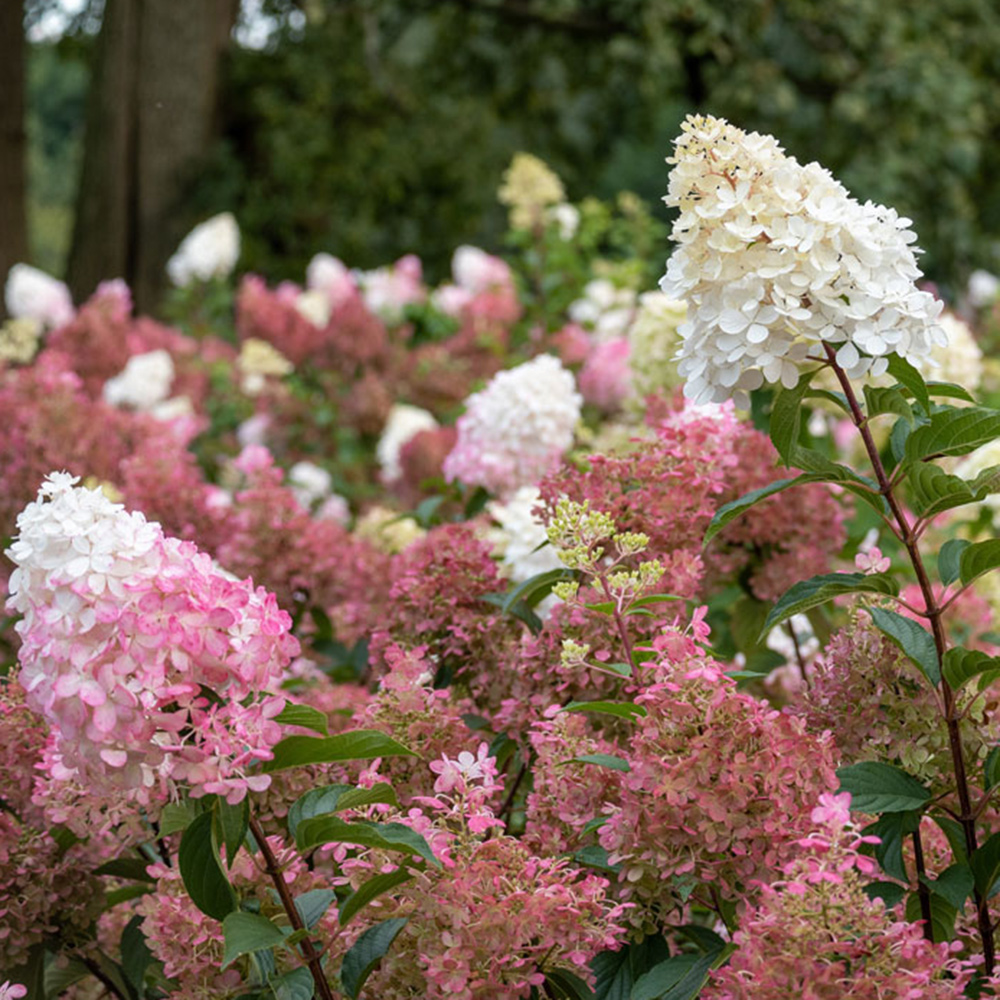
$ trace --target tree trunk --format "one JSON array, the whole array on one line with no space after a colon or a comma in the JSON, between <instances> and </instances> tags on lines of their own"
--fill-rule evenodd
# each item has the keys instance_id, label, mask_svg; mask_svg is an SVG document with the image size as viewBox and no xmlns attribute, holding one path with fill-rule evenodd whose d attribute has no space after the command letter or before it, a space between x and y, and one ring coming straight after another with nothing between
<instances>
[{"instance_id":1,"label":"tree trunk","mask_svg":"<svg viewBox=\"0 0 1000 1000\"><path fill-rule=\"evenodd\" d=\"M184 210L184 195L215 132L219 64L238 10L238 0L107 0L93 77L82 173L68 279L76 299L86 298L102 278L124 277L132 287L137 306L145 312L155 308L165 284L164 263L192 222Z\"/></svg>"},{"instance_id":2,"label":"tree trunk","mask_svg":"<svg viewBox=\"0 0 1000 1000\"><path fill-rule=\"evenodd\" d=\"M4 284L10 268L16 263L28 259L28 250L26 211L26 160L27 142L25 124L25 41L23 23L23 4L15 0L0 2L0 110L0 288ZM0 296L0 320L4 319L5 311L2 293Z\"/></svg>"}]
</instances>

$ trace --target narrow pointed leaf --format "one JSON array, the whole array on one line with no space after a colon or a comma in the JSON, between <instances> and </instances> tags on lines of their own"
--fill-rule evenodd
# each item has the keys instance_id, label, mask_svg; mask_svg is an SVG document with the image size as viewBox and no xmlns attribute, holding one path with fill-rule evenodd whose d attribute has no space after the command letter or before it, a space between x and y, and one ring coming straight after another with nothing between
<instances>
[{"instance_id":1,"label":"narrow pointed leaf","mask_svg":"<svg viewBox=\"0 0 1000 1000\"><path fill-rule=\"evenodd\" d=\"M962 551L959 559L960 577L962 583L967 585L980 576L1000 565L1000 539L992 539L985 541L971 544Z\"/></svg>"},{"instance_id":2,"label":"narrow pointed leaf","mask_svg":"<svg viewBox=\"0 0 1000 1000\"><path fill-rule=\"evenodd\" d=\"M1000 436L1000 411L976 407L963 409L946 409L932 415L929 423L914 430L907 440L905 448L906 461L916 462L931 457L965 455Z\"/></svg>"},{"instance_id":3,"label":"narrow pointed leaf","mask_svg":"<svg viewBox=\"0 0 1000 1000\"><path fill-rule=\"evenodd\" d=\"M296 704L288 702L280 713L276 716L275 721L283 725L292 726L297 726L310 729L324 736L328 736L328 722L326 714L308 705Z\"/></svg>"},{"instance_id":4,"label":"narrow pointed leaf","mask_svg":"<svg viewBox=\"0 0 1000 1000\"><path fill-rule=\"evenodd\" d=\"M794 486L827 481L827 476L817 473L805 473L795 477L777 480L765 486L749 492L743 496L720 507L713 517L704 536L703 545L707 545L723 528L759 503Z\"/></svg>"},{"instance_id":5,"label":"narrow pointed leaf","mask_svg":"<svg viewBox=\"0 0 1000 1000\"><path fill-rule=\"evenodd\" d=\"M636 717L644 717L648 714L645 708L632 702L618 702L596 701L594 702L573 702L566 706L562 711L571 712L589 712L613 715L622 718L632 719Z\"/></svg>"},{"instance_id":6,"label":"narrow pointed leaf","mask_svg":"<svg viewBox=\"0 0 1000 1000\"><path fill-rule=\"evenodd\" d=\"M926 413L930 414L930 397L926 383L918 369L900 355L894 353L889 356L888 371L901 385L908 389Z\"/></svg>"},{"instance_id":7,"label":"narrow pointed leaf","mask_svg":"<svg viewBox=\"0 0 1000 1000\"><path fill-rule=\"evenodd\" d=\"M770 629L796 614L805 612L838 596L856 593L872 593L895 596L898 592L898 586L892 578L883 574L842 573L820 575L794 585L775 603L764 624L760 637L763 641Z\"/></svg>"},{"instance_id":8,"label":"narrow pointed leaf","mask_svg":"<svg viewBox=\"0 0 1000 1000\"><path fill-rule=\"evenodd\" d=\"M915 422L912 408L901 391L896 387L878 387L865 384L863 389L866 405L866 416L870 418L890 413L905 418L911 425Z\"/></svg>"},{"instance_id":9,"label":"narrow pointed leaf","mask_svg":"<svg viewBox=\"0 0 1000 1000\"><path fill-rule=\"evenodd\" d=\"M629 772L631 769L627 761L621 758L610 754L602 753L593 753L575 756L566 763L573 762L588 763L597 765L624 772Z\"/></svg>"},{"instance_id":10,"label":"narrow pointed leaf","mask_svg":"<svg viewBox=\"0 0 1000 1000\"><path fill-rule=\"evenodd\" d=\"M531 608L550 593L556 583L573 581L579 577L577 571L566 568L557 568L536 575L519 584L506 594L502 608L505 612L509 612L513 606L522 601Z\"/></svg>"},{"instance_id":11,"label":"narrow pointed leaf","mask_svg":"<svg viewBox=\"0 0 1000 1000\"><path fill-rule=\"evenodd\" d=\"M931 893L929 900L931 916L930 920L933 942L951 941L955 934L955 922L957 915L957 909L943 896ZM914 891L907 898L905 912L907 920L915 922L922 920L922 910L919 895Z\"/></svg>"},{"instance_id":12,"label":"narrow pointed leaf","mask_svg":"<svg viewBox=\"0 0 1000 1000\"><path fill-rule=\"evenodd\" d=\"M797 385L792 389L781 388L775 394L771 410L769 429L769 435L785 466L790 466L792 453L798 442L802 415L802 400L816 371L801 374Z\"/></svg>"},{"instance_id":13,"label":"narrow pointed leaf","mask_svg":"<svg viewBox=\"0 0 1000 1000\"><path fill-rule=\"evenodd\" d=\"M295 906L306 927L310 929L316 925L326 912L330 905L335 900L336 895L332 890L322 889L315 889L302 894L294 898Z\"/></svg>"},{"instance_id":14,"label":"narrow pointed leaf","mask_svg":"<svg viewBox=\"0 0 1000 1000\"><path fill-rule=\"evenodd\" d=\"M267 774L302 765L391 756L417 756L414 752L381 732L369 730L355 730L324 738L304 736L292 736L280 741L273 749L274 758L266 762L263 769Z\"/></svg>"},{"instance_id":15,"label":"narrow pointed leaf","mask_svg":"<svg viewBox=\"0 0 1000 1000\"><path fill-rule=\"evenodd\" d=\"M413 877L411 872L403 867L392 872L377 875L365 882L340 905L338 912L338 918L341 925L346 925L362 908L382 894L409 880Z\"/></svg>"},{"instance_id":16,"label":"narrow pointed leaf","mask_svg":"<svg viewBox=\"0 0 1000 1000\"><path fill-rule=\"evenodd\" d=\"M193 902L207 915L221 921L237 908L236 895L220 863L219 844L214 833L213 813L205 812L196 817L183 833L178 853L178 864L184 885Z\"/></svg>"},{"instance_id":17,"label":"narrow pointed leaf","mask_svg":"<svg viewBox=\"0 0 1000 1000\"><path fill-rule=\"evenodd\" d=\"M963 539L950 539L943 544L938 555L938 573L942 583L946 586L958 579L960 575L960 562L962 553L972 543Z\"/></svg>"},{"instance_id":18,"label":"narrow pointed leaf","mask_svg":"<svg viewBox=\"0 0 1000 1000\"><path fill-rule=\"evenodd\" d=\"M344 956L340 976L343 989L352 1000L356 1000L368 977L388 951L394 941L407 922L408 918L392 918L374 926L363 932L355 943Z\"/></svg>"},{"instance_id":19,"label":"narrow pointed leaf","mask_svg":"<svg viewBox=\"0 0 1000 1000\"><path fill-rule=\"evenodd\" d=\"M375 823L364 821L347 822L333 815L325 815L302 821L299 825L296 834L296 844L302 851L330 843L344 843L374 847L418 855L436 867L440 867L440 863L423 837L411 828L399 823Z\"/></svg>"}]
</instances>

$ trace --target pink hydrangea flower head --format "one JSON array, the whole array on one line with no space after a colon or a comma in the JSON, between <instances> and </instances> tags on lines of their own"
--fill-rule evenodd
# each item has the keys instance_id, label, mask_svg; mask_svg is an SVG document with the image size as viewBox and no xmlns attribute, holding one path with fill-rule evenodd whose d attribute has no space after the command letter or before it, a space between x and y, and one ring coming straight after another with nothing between
<instances>
[{"instance_id":1,"label":"pink hydrangea flower head","mask_svg":"<svg viewBox=\"0 0 1000 1000\"><path fill-rule=\"evenodd\" d=\"M101 491L76 487L76 477L53 472L17 520L19 532L7 554L17 567L11 578L9 608L23 616L16 628L22 640L19 677L29 706L47 719L57 742L51 770L55 777L80 775L122 789L140 801L150 801L155 787L175 776L191 782L194 794L223 790L232 802L267 779L244 772L251 761L268 758L278 733L271 720L283 701L270 694L299 645L289 634L291 620L270 594L219 570L192 544L165 536L158 524L109 500ZM204 687L224 698L224 708L211 704Z\"/></svg>"},{"instance_id":2,"label":"pink hydrangea flower head","mask_svg":"<svg viewBox=\"0 0 1000 1000\"><path fill-rule=\"evenodd\" d=\"M579 384L584 400L606 411L615 411L631 392L632 384L631 370L629 365L630 343L627 337L618 337L598 344L593 348L579 376Z\"/></svg>"},{"instance_id":3,"label":"pink hydrangea flower head","mask_svg":"<svg viewBox=\"0 0 1000 1000\"><path fill-rule=\"evenodd\" d=\"M467 398L465 414L457 421L458 442L443 464L446 480L459 480L470 485L481 485L496 493L510 493L522 486L533 485L554 469L572 443L582 401L570 374L553 355L541 355L530 361L496 375L485 389Z\"/></svg>"}]
</instances>

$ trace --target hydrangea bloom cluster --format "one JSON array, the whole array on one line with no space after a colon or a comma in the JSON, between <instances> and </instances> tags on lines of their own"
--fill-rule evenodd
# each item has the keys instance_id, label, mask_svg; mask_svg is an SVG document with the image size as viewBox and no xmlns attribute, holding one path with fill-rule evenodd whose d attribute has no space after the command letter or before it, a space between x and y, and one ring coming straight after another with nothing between
<instances>
[{"instance_id":1,"label":"hydrangea bloom cluster","mask_svg":"<svg viewBox=\"0 0 1000 1000\"><path fill-rule=\"evenodd\" d=\"M594 341L599 344L626 336L637 312L637 297L634 289L627 287L618 287L608 278L600 278L587 283L583 290L583 297L572 303L568 310L569 319L591 330Z\"/></svg>"},{"instance_id":2,"label":"hydrangea bloom cluster","mask_svg":"<svg viewBox=\"0 0 1000 1000\"><path fill-rule=\"evenodd\" d=\"M497 374L485 389L468 397L465 414L457 422L458 442L444 463L444 472L448 481L457 479L470 485L481 485L493 492L506 493L527 485L533 485L553 469L572 444L575 428L580 416L581 398L575 387L573 376L551 355L541 355L531 361Z\"/></svg>"},{"instance_id":3,"label":"hydrangea bloom cluster","mask_svg":"<svg viewBox=\"0 0 1000 1000\"><path fill-rule=\"evenodd\" d=\"M632 369L629 363L631 347L627 337L618 337L597 344L590 353L579 376L579 387L584 400L606 412L615 412L632 392Z\"/></svg>"},{"instance_id":4,"label":"hydrangea bloom cluster","mask_svg":"<svg viewBox=\"0 0 1000 1000\"><path fill-rule=\"evenodd\" d=\"M510 209L510 225L516 229L529 229L541 223L548 208L564 203L565 193L561 179L539 158L527 153L518 152L503 176L503 181L498 193L498 199Z\"/></svg>"},{"instance_id":5,"label":"hydrangea bloom cluster","mask_svg":"<svg viewBox=\"0 0 1000 1000\"><path fill-rule=\"evenodd\" d=\"M947 339L936 319L943 305L914 284L921 274L911 245L916 237L894 210L870 203L860 204L818 163L803 166L785 153L773 137L743 131L715 117L689 116L676 143L666 204L681 211L672 231L679 248L671 257L661 287L669 296L688 300L688 320L681 327L680 374L686 378L685 392L696 401L721 401L733 396L745 408L747 392L769 382L795 386L801 363L810 357L824 358L821 342L836 346L838 363L853 377L885 373L890 352L919 361Z\"/></svg>"},{"instance_id":6,"label":"hydrangea bloom cluster","mask_svg":"<svg viewBox=\"0 0 1000 1000\"><path fill-rule=\"evenodd\" d=\"M174 254L167 262L167 272L173 284L178 287L186 287L196 281L203 282L216 277L225 278L233 271L240 253L240 231L233 213L226 212L215 216L196 226L183 240Z\"/></svg>"},{"instance_id":7,"label":"hydrangea bloom cluster","mask_svg":"<svg viewBox=\"0 0 1000 1000\"><path fill-rule=\"evenodd\" d=\"M520 488L503 502L495 501L490 503L488 508L491 515L499 525L499 529L495 534L495 544L510 580L521 582L543 572L561 567L562 563L554 548L549 543L544 523L536 513L541 497L536 487L526 486Z\"/></svg>"},{"instance_id":8,"label":"hydrangea bloom cluster","mask_svg":"<svg viewBox=\"0 0 1000 1000\"><path fill-rule=\"evenodd\" d=\"M70 291L64 283L37 269L26 264L20 263L14 265L8 274L5 289L5 303L7 311L12 318L36 320L43 328L56 328L70 321L75 312Z\"/></svg>"},{"instance_id":9,"label":"hydrangea bloom cluster","mask_svg":"<svg viewBox=\"0 0 1000 1000\"><path fill-rule=\"evenodd\" d=\"M812 832L797 843L798 855L785 865L778 881L760 887L760 901L749 909L733 939L738 948L726 966L716 972L701 995L708 1000L781 1000L797 996L826 1000L955 1000L962 997L971 972L953 957L961 943L929 943L918 924L897 920L881 901L869 899L863 887L876 869L873 860L858 853L863 843L872 839L860 836L849 818L849 795L822 795L811 814Z\"/></svg>"},{"instance_id":10,"label":"hydrangea bloom cluster","mask_svg":"<svg viewBox=\"0 0 1000 1000\"><path fill-rule=\"evenodd\" d=\"M54 472L18 519L19 534L6 554L18 566L11 578L9 608L24 616L16 627L22 640L19 677L29 706L47 718L58 745L51 769L54 777L84 775L98 785L119 788L143 802L154 799L167 778L191 784L194 794L219 793L236 803L251 788L265 788L270 778L247 772L252 763L268 757L281 732L273 720L284 700L268 694L299 645L288 633L291 621L267 592L223 574L191 544L164 536L159 525L108 500L101 491L75 487L76 477ZM223 704L211 704L203 686L227 699Z\"/></svg>"},{"instance_id":11,"label":"hydrangea bloom cluster","mask_svg":"<svg viewBox=\"0 0 1000 1000\"><path fill-rule=\"evenodd\" d=\"M103 391L104 400L115 406L125 406L144 411L152 410L169 397L175 374L173 360L166 350L160 349L130 357L123 371L106 382Z\"/></svg>"},{"instance_id":12,"label":"hydrangea bloom cluster","mask_svg":"<svg viewBox=\"0 0 1000 1000\"><path fill-rule=\"evenodd\" d=\"M808 830L809 807L823 793L836 787L835 751L830 733L811 735L800 717L773 708L736 689L735 682L726 677L720 664L706 657L690 642L667 635L653 642L664 654L656 667L653 682L635 699L648 713L637 721L625 755L631 770L621 776L620 793L606 809L609 817L598 834L612 864L621 862L620 885L625 897L643 901L661 921L678 902L676 877L714 884L722 895L735 900L755 880L769 880L791 854L795 840Z\"/></svg>"},{"instance_id":13,"label":"hydrangea bloom cluster","mask_svg":"<svg viewBox=\"0 0 1000 1000\"><path fill-rule=\"evenodd\" d=\"M687 313L686 303L682 300L673 299L659 291L650 291L639 295L637 315L628 332L630 347L629 360L635 394L641 400L653 393L664 390L672 390L681 384L682 380L678 374L675 356L681 341L677 328L685 321Z\"/></svg>"},{"instance_id":14,"label":"hydrangea bloom cluster","mask_svg":"<svg viewBox=\"0 0 1000 1000\"><path fill-rule=\"evenodd\" d=\"M400 462L400 454L404 446L421 432L437 430L438 426L436 418L427 410L407 404L395 403L390 410L376 449L376 453L384 482L393 483L401 478L403 472Z\"/></svg>"}]
</instances>

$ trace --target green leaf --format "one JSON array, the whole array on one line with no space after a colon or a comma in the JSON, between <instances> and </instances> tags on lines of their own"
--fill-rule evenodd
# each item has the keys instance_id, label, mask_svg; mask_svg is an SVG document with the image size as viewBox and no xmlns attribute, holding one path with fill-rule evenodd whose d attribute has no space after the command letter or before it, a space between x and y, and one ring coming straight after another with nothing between
<instances>
[{"instance_id":1,"label":"green leaf","mask_svg":"<svg viewBox=\"0 0 1000 1000\"><path fill-rule=\"evenodd\" d=\"M927 386L929 393L932 397L955 398L975 404L977 401L965 388L955 383L936 381L927 381Z\"/></svg>"},{"instance_id":2,"label":"green leaf","mask_svg":"<svg viewBox=\"0 0 1000 1000\"><path fill-rule=\"evenodd\" d=\"M562 969L554 969L546 971L545 976L549 994L557 1000L593 1000L594 995L587 984L572 972Z\"/></svg>"},{"instance_id":3,"label":"green leaf","mask_svg":"<svg viewBox=\"0 0 1000 1000\"><path fill-rule=\"evenodd\" d=\"M934 942L950 941L954 936L954 928L958 910L943 896L931 894L929 898L932 938ZM923 919L919 893L913 892L907 896L905 911L906 919L912 922L916 922Z\"/></svg>"},{"instance_id":4,"label":"green leaf","mask_svg":"<svg viewBox=\"0 0 1000 1000\"><path fill-rule=\"evenodd\" d=\"M890 812L880 817L876 822L864 828L863 834L867 836L877 836L881 842L874 846L874 854L883 871L891 877L903 881L908 881L908 876L903 857L904 837L914 834L919 827L920 813L916 811Z\"/></svg>"},{"instance_id":5,"label":"green leaf","mask_svg":"<svg viewBox=\"0 0 1000 1000\"><path fill-rule=\"evenodd\" d=\"M921 517L930 518L947 510L977 501L977 496L965 480L950 474L932 463L917 463L911 467L907 477L914 509Z\"/></svg>"},{"instance_id":6,"label":"green leaf","mask_svg":"<svg viewBox=\"0 0 1000 1000\"><path fill-rule=\"evenodd\" d=\"M945 869L937 879L924 878L924 882L932 893L943 897L957 910L961 910L974 889L975 881L971 867L966 863L956 863Z\"/></svg>"},{"instance_id":7,"label":"green leaf","mask_svg":"<svg viewBox=\"0 0 1000 1000\"><path fill-rule=\"evenodd\" d=\"M533 634L537 635L541 630L544 624L541 618L526 604L522 601L517 602L511 607L505 608L507 596L505 593L488 593L480 595L478 599L499 608L509 615L525 624Z\"/></svg>"},{"instance_id":8,"label":"green leaf","mask_svg":"<svg viewBox=\"0 0 1000 1000\"><path fill-rule=\"evenodd\" d=\"M333 815L324 815L301 821L296 832L296 845L303 851L328 843L347 843L409 853L418 855L436 867L440 867L440 863L423 837L407 826L399 823L376 823L365 821L347 822Z\"/></svg>"},{"instance_id":9,"label":"green leaf","mask_svg":"<svg viewBox=\"0 0 1000 1000\"><path fill-rule=\"evenodd\" d=\"M911 425L915 422L912 408L898 387L877 387L865 383L863 389L866 405L866 415L869 419L881 415L891 413L906 419Z\"/></svg>"},{"instance_id":10,"label":"green leaf","mask_svg":"<svg viewBox=\"0 0 1000 1000\"><path fill-rule=\"evenodd\" d=\"M152 955L142 930L143 917L138 915L132 918L123 930L120 941L121 964L124 975L140 994L142 995L145 973L152 960Z\"/></svg>"},{"instance_id":11,"label":"green leaf","mask_svg":"<svg viewBox=\"0 0 1000 1000\"><path fill-rule=\"evenodd\" d=\"M1000 436L1000 411L976 407L963 409L948 408L933 414L927 424L914 430L906 441L905 458L912 463L931 457L965 455Z\"/></svg>"},{"instance_id":12,"label":"green leaf","mask_svg":"<svg viewBox=\"0 0 1000 1000\"><path fill-rule=\"evenodd\" d=\"M1000 780L1000 746L994 746L989 752L983 764L983 787L985 791L988 791L996 785Z\"/></svg>"},{"instance_id":13,"label":"green leaf","mask_svg":"<svg viewBox=\"0 0 1000 1000\"><path fill-rule=\"evenodd\" d=\"M909 361L894 353L889 356L888 363L888 372L904 387L909 390L916 400L926 413L930 414L931 404L927 386L920 372Z\"/></svg>"},{"instance_id":14,"label":"green leaf","mask_svg":"<svg viewBox=\"0 0 1000 1000\"><path fill-rule=\"evenodd\" d=\"M628 773L631 769L627 761L621 758L610 754L602 753L590 753L576 756L563 763L577 762L593 764Z\"/></svg>"},{"instance_id":15,"label":"green leaf","mask_svg":"<svg viewBox=\"0 0 1000 1000\"><path fill-rule=\"evenodd\" d=\"M338 918L341 925L345 925L367 904L384 893L409 880L413 877L411 872L403 867L391 872L377 875L363 883L360 887L343 901L339 908Z\"/></svg>"},{"instance_id":16,"label":"green leaf","mask_svg":"<svg viewBox=\"0 0 1000 1000\"><path fill-rule=\"evenodd\" d=\"M578 579L578 571L565 568L557 568L536 575L519 584L507 593L501 610L508 613L514 605L522 601L530 607L534 606L550 593L555 585L560 582L566 582Z\"/></svg>"},{"instance_id":17,"label":"green leaf","mask_svg":"<svg viewBox=\"0 0 1000 1000\"><path fill-rule=\"evenodd\" d=\"M344 991L354 1000L358 997L363 986L368 977L388 951L394 941L407 922L409 918L393 918L375 925L361 934L355 943L344 956L340 976Z\"/></svg>"},{"instance_id":18,"label":"green leaf","mask_svg":"<svg viewBox=\"0 0 1000 1000\"><path fill-rule=\"evenodd\" d=\"M632 988L630 1000L691 1000L698 995L718 957L715 953L702 956L690 955L678 955L656 966L639 978Z\"/></svg>"},{"instance_id":19,"label":"green leaf","mask_svg":"<svg viewBox=\"0 0 1000 1000\"><path fill-rule=\"evenodd\" d=\"M286 935L273 923L267 918L259 914L243 912L232 912L223 919L224 950L222 970L227 967L240 956L252 952L268 949L283 943Z\"/></svg>"},{"instance_id":20,"label":"green leaf","mask_svg":"<svg viewBox=\"0 0 1000 1000\"><path fill-rule=\"evenodd\" d=\"M967 585L980 576L1000 565L1000 539L992 539L985 541L971 544L962 551L959 560L960 578L963 585Z\"/></svg>"},{"instance_id":21,"label":"green leaf","mask_svg":"<svg viewBox=\"0 0 1000 1000\"><path fill-rule=\"evenodd\" d=\"M650 935L638 943L628 944L618 950L601 952L590 962L595 977L594 1000L630 1000L632 988L636 980L656 965L669 958L669 950L662 936Z\"/></svg>"},{"instance_id":22,"label":"green leaf","mask_svg":"<svg viewBox=\"0 0 1000 1000\"><path fill-rule=\"evenodd\" d=\"M825 482L828 477L819 473L804 473L795 477L777 480L763 487L754 490L735 500L721 506L714 515L703 538L703 545L707 545L723 528L762 501L794 486L810 483Z\"/></svg>"},{"instance_id":23,"label":"green leaf","mask_svg":"<svg viewBox=\"0 0 1000 1000\"><path fill-rule=\"evenodd\" d=\"M146 871L150 860L132 856L124 856L104 863L94 870L94 874L128 879L143 882L155 883L156 879Z\"/></svg>"},{"instance_id":24,"label":"green leaf","mask_svg":"<svg viewBox=\"0 0 1000 1000\"><path fill-rule=\"evenodd\" d=\"M785 466L790 466L792 452L798 442L803 407L802 400L816 371L801 374L797 385L792 389L780 388L775 394L771 410L769 429L769 436Z\"/></svg>"},{"instance_id":25,"label":"green leaf","mask_svg":"<svg viewBox=\"0 0 1000 1000\"><path fill-rule=\"evenodd\" d=\"M906 892L904 887L894 882L886 881L874 881L864 886L864 891L870 900L881 899L887 909L892 909L901 902Z\"/></svg>"},{"instance_id":26,"label":"green leaf","mask_svg":"<svg viewBox=\"0 0 1000 1000\"><path fill-rule=\"evenodd\" d=\"M576 713L583 712L592 712L611 715L629 719L646 716L647 712L645 708L632 702L611 702L607 701L579 702L574 701L565 706L563 711Z\"/></svg>"},{"instance_id":27,"label":"green leaf","mask_svg":"<svg viewBox=\"0 0 1000 1000\"><path fill-rule=\"evenodd\" d=\"M44 991L29 988L26 1000L39 1000L43 996L48 1000L55 1000L65 994L69 987L92 974L88 968L77 960L70 959L62 966L50 961L44 968ZM9 974L5 972L5 977Z\"/></svg>"},{"instance_id":28,"label":"green leaf","mask_svg":"<svg viewBox=\"0 0 1000 1000\"><path fill-rule=\"evenodd\" d=\"M677 595L659 593L661 594L653 594L641 597L633 601L630 607L635 608L645 607L656 604L681 601L686 599Z\"/></svg>"},{"instance_id":29,"label":"green leaf","mask_svg":"<svg viewBox=\"0 0 1000 1000\"><path fill-rule=\"evenodd\" d=\"M936 646L932 635L911 619L892 611L877 607L868 607L874 625L882 632L915 664L935 687L941 682L941 669Z\"/></svg>"},{"instance_id":30,"label":"green leaf","mask_svg":"<svg viewBox=\"0 0 1000 1000\"><path fill-rule=\"evenodd\" d=\"M312 1000L315 988L315 984L310 970L305 967L298 967L270 980L269 984L276 1000Z\"/></svg>"},{"instance_id":31,"label":"green leaf","mask_svg":"<svg viewBox=\"0 0 1000 1000\"><path fill-rule=\"evenodd\" d=\"M976 888L983 897L989 897L1000 873L1000 833L994 833L972 854L970 862Z\"/></svg>"},{"instance_id":32,"label":"green leaf","mask_svg":"<svg viewBox=\"0 0 1000 1000\"><path fill-rule=\"evenodd\" d=\"M314 889L295 897L294 902L305 926L311 929L323 916L337 895L331 890L323 889Z\"/></svg>"},{"instance_id":33,"label":"green leaf","mask_svg":"<svg viewBox=\"0 0 1000 1000\"><path fill-rule=\"evenodd\" d=\"M621 868L621 864L610 864L608 850L598 845L588 845L573 853L572 858L577 864L607 872L617 873Z\"/></svg>"},{"instance_id":34,"label":"green leaf","mask_svg":"<svg viewBox=\"0 0 1000 1000\"><path fill-rule=\"evenodd\" d=\"M847 466L833 461L815 449L798 447L793 451L792 464L807 473L823 474L824 481L837 484L842 488L862 500L878 513L887 515L891 513L885 499L881 494L879 484L870 478L859 474Z\"/></svg>"},{"instance_id":35,"label":"green leaf","mask_svg":"<svg viewBox=\"0 0 1000 1000\"><path fill-rule=\"evenodd\" d=\"M931 818L944 833L948 841L953 857L956 861L967 862L968 858L964 828L959 822L949 817L939 814L931 814Z\"/></svg>"},{"instance_id":36,"label":"green leaf","mask_svg":"<svg viewBox=\"0 0 1000 1000\"><path fill-rule=\"evenodd\" d=\"M944 658L943 673L945 679L952 688L956 690L973 678L982 674L1000 675L1000 658L989 656L979 651L969 650L962 647L955 647L946 651Z\"/></svg>"},{"instance_id":37,"label":"green leaf","mask_svg":"<svg viewBox=\"0 0 1000 1000\"><path fill-rule=\"evenodd\" d=\"M848 792L852 795L851 807L852 811L875 814L919 810L931 799L931 793L921 782L895 766L875 761L870 761L839 768L836 773L841 782L838 792Z\"/></svg>"},{"instance_id":38,"label":"green leaf","mask_svg":"<svg viewBox=\"0 0 1000 1000\"><path fill-rule=\"evenodd\" d=\"M355 730L324 738L304 736L293 736L283 739L273 748L274 758L266 762L263 768L264 772L271 773L292 767L314 764L392 756L418 756L414 752L383 733L371 730Z\"/></svg>"},{"instance_id":39,"label":"green leaf","mask_svg":"<svg viewBox=\"0 0 1000 1000\"><path fill-rule=\"evenodd\" d=\"M765 621L760 637L763 641L770 629L796 614L805 612L838 596L855 593L872 593L895 596L898 592L898 586L892 578L884 574L836 573L820 575L793 585L775 604Z\"/></svg>"},{"instance_id":40,"label":"green leaf","mask_svg":"<svg viewBox=\"0 0 1000 1000\"><path fill-rule=\"evenodd\" d=\"M960 574L960 561L962 553L972 543L963 539L950 539L943 544L938 554L938 573L942 583L946 586L958 579Z\"/></svg>"},{"instance_id":41,"label":"green leaf","mask_svg":"<svg viewBox=\"0 0 1000 1000\"><path fill-rule=\"evenodd\" d=\"M224 798L218 797L213 810L216 824L215 833L217 839L225 848L228 868L231 869L239 850L243 844L249 827L249 800L245 797L239 804L229 805Z\"/></svg>"},{"instance_id":42,"label":"green leaf","mask_svg":"<svg viewBox=\"0 0 1000 1000\"><path fill-rule=\"evenodd\" d=\"M847 398L843 393L819 388L810 388L805 394L805 398L811 398L824 399L834 404L850 416L851 412Z\"/></svg>"},{"instance_id":43,"label":"green leaf","mask_svg":"<svg viewBox=\"0 0 1000 1000\"><path fill-rule=\"evenodd\" d=\"M184 885L196 906L209 916L221 921L238 907L236 895L220 863L219 846L214 831L213 816L211 812L205 812L196 817L183 833L178 853L178 864Z\"/></svg>"},{"instance_id":44,"label":"green leaf","mask_svg":"<svg viewBox=\"0 0 1000 1000\"><path fill-rule=\"evenodd\" d=\"M388 783L380 782L367 789L346 785L335 785L318 788L304 794L290 807L287 822L290 834L294 837L301 822L306 819L375 803L381 803L397 806L397 801L394 791Z\"/></svg>"},{"instance_id":45,"label":"green leaf","mask_svg":"<svg viewBox=\"0 0 1000 1000\"><path fill-rule=\"evenodd\" d=\"M184 830L198 814L198 810L193 802L188 801L173 803L167 803L161 811L159 823L159 833L164 836Z\"/></svg>"},{"instance_id":46,"label":"green leaf","mask_svg":"<svg viewBox=\"0 0 1000 1000\"><path fill-rule=\"evenodd\" d=\"M283 725L307 728L324 736L328 736L328 723L327 716L316 708L306 705L287 702L284 708L276 717L275 721Z\"/></svg>"}]
</instances>

